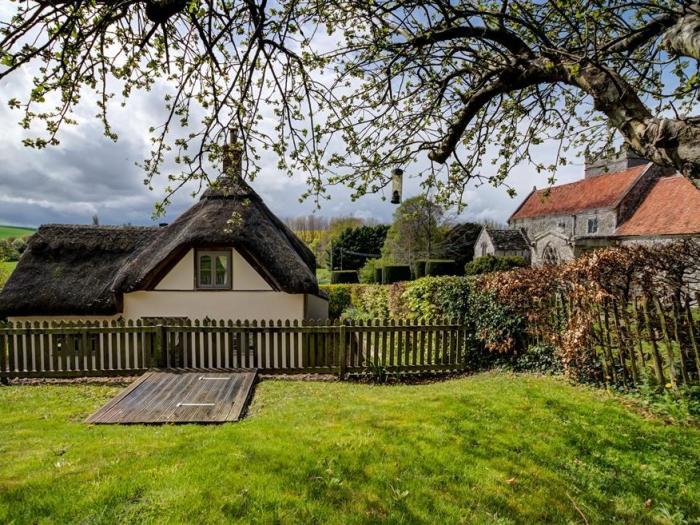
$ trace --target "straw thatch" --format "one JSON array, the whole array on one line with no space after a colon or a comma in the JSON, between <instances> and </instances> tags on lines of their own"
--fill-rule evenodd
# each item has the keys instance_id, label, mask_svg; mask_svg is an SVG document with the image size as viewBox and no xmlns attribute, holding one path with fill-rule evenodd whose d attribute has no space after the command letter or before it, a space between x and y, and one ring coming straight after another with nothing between
<instances>
[{"instance_id":1,"label":"straw thatch","mask_svg":"<svg viewBox=\"0 0 700 525\"><path fill-rule=\"evenodd\" d=\"M193 246L203 247L234 246L275 290L291 293L319 294L315 272L315 256L267 207L255 191L239 177L229 182L224 180L218 188L207 190L199 201L170 225L120 273L116 281L116 290L123 292L152 288L172 266Z\"/></svg>"},{"instance_id":2,"label":"straw thatch","mask_svg":"<svg viewBox=\"0 0 700 525\"><path fill-rule=\"evenodd\" d=\"M315 275L315 256L267 207L249 185L239 178L229 178L205 192L201 200L168 226L161 228L148 228L56 225L42 226L29 242L27 249L0 295L0 317L38 315L106 315L122 312L122 293L152 289L189 249L196 247L235 247L276 291L321 295Z\"/></svg>"},{"instance_id":3,"label":"straw thatch","mask_svg":"<svg viewBox=\"0 0 700 525\"><path fill-rule=\"evenodd\" d=\"M115 274L139 251L159 233L158 228L60 225L41 226L31 238L15 270L0 293L0 318L8 316L51 315L105 315L117 313L120 309L119 298L112 290Z\"/></svg>"}]
</instances>

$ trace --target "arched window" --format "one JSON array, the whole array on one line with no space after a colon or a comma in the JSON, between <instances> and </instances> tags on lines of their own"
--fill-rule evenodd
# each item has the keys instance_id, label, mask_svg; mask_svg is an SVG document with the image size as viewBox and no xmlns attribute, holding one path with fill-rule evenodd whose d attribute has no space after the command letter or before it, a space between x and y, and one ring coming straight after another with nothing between
<instances>
[{"instance_id":1,"label":"arched window","mask_svg":"<svg viewBox=\"0 0 700 525\"><path fill-rule=\"evenodd\" d=\"M545 264L557 264L559 261L559 257L556 250L552 246L551 244L547 244L544 249L542 259Z\"/></svg>"}]
</instances>

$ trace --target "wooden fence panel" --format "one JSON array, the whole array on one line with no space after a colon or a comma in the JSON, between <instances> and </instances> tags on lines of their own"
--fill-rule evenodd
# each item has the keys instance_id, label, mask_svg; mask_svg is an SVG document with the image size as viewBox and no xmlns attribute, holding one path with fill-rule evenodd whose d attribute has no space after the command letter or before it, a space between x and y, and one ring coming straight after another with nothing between
<instances>
[{"instance_id":1,"label":"wooden fence panel","mask_svg":"<svg viewBox=\"0 0 700 525\"><path fill-rule=\"evenodd\" d=\"M0 323L0 375L4 377L33 377L97 375L115 375L140 372L152 367L198 369L256 368L271 373L321 372L326 373L393 373L459 369L464 363L464 328L453 320L421 321L372 320L363 322L295 321L245 321L179 320L158 319L143 321L128 321L36 323Z\"/></svg>"}]
</instances>

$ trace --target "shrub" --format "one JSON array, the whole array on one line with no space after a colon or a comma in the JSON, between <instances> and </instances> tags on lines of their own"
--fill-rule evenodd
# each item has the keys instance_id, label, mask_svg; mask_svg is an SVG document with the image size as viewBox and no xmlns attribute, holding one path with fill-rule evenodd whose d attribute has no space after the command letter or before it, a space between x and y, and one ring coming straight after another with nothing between
<instances>
[{"instance_id":1,"label":"shrub","mask_svg":"<svg viewBox=\"0 0 700 525\"><path fill-rule=\"evenodd\" d=\"M441 277L426 277L409 283L403 294L406 309L410 312L409 316L415 318L434 318L438 317L466 319L468 317L469 301L471 290L471 282L464 277L445 276Z\"/></svg>"},{"instance_id":2,"label":"shrub","mask_svg":"<svg viewBox=\"0 0 700 525\"><path fill-rule=\"evenodd\" d=\"M555 348L549 345L535 345L530 347L525 351L518 354L512 364L512 369L517 372L534 372L546 374L559 374L563 372L564 368L562 360L557 354Z\"/></svg>"},{"instance_id":3,"label":"shrub","mask_svg":"<svg viewBox=\"0 0 700 525\"><path fill-rule=\"evenodd\" d=\"M0 260L12 262L19 260L20 254L17 250L9 240L0 240Z\"/></svg>"},{"instance_id":4,"label":"shrub","mask_svg":"<svg viewBox=\"0 0 700 525\"><path fill-rule=\"evenodd\" d=\"M380 280L378 281L376 279L376 270L379 263L377 259L369 259L362 268L358 271L359 277L359 281L362 283L372 284L370 283L381 282L381 273L380 276Z\"/></svg>"},{"instance_id":5,"label":"shrub","mask_svg":"<svg viewBox=\"0 0 700 525\"><path fill-rule=\"evenodd\" d=\"M383 268L383 284L389 284L404 281L411 281L411 271L409 265L385 265Z\"/></svg>"},{"instance_id":6,"label":"shrub","mask_svg":"<svg viewBox=\"0 0 700 525\"><path fill-rule=\"evenodd\" d=\"M425 267L425 276L439 276L456 275L456 266L454 260L427 260Z\"/></svg>"},{"instance_id":7,"label":"shrub","mask_svg":"<svg viewBox=\"0 0 700 525\"><path fill-rule=\"evenodd\" d=\"M499 271L506 271L517 268L528 267L527 261L523 257L517 256L511 256L499 257L491 255L487 255L478 258L466 264L465 269L466 275L479 275Z\"/></svg>"},{"instance_id":8,"label":"shrub","mask_svg":"<svg viewBox=\"0 0 700 525\"><path fill-rule=\"evenodd\" d=\"M352 285L346 284L333 284L319 287L329 295L329 317L332 319L338 319L344 311L352 305Z\"/></svg>"},{"instance_id":9,"label":"shrub","mask_svg":"<svg viewBox=\"0 0 700 525\"><path fill-rule=\"evenodd\" d=\"M12 243L12 246L18 253L20 255L25 251L27 243L24 239L20 238L16 238Z\"/></svg>"},{"instance_id":10,"label":"shrub","mask_svg":"<svg viewBox=\"0 0 700 525\"><path fill-rule=\"evenodd\" d=\"M335 271L331 272L331 284L344 284L359 283L358 272L355 270L344 270L340 271Z\"/></svg>"},{"instance_id":11,"label":"shrub","mask_svg":"<svg viewBox=\"0 0 700 525\"><path fill-rule=\"evenodd\" d=\"M414 279L419 279L425 276L426 266L426 260L416 260L413 265Z\"/></svg>"}]
</instances>

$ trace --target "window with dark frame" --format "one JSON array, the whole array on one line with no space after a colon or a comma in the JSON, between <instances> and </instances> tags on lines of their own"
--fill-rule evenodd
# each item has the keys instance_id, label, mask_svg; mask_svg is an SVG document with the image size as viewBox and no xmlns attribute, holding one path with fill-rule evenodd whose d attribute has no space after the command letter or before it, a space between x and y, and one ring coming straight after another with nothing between
<instances>
[{"instance_id":1,"label":"window with dark frame","mask_svg":"<svg viewBox=\"0 0 700 525\"><path fill-rule=\"evenodd\" d=\"M197 251L197 261L196 280L198 289L231 289L231 252L224 250Z\"/></svg>"},{"instance_id":2,"label":"window with dark frame","mask_svg":"<svg viewBox=\"0 0 700 525\"><path fill-rule=\"evenodd\" d=\"M588 234L597 233L598 229L598 219L599 218L595 217L593 218L589 218L587 224L587 230Z\"/></svg>"}]
</instances>

